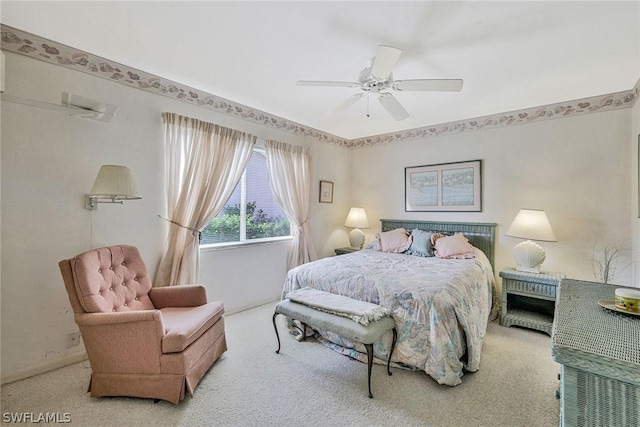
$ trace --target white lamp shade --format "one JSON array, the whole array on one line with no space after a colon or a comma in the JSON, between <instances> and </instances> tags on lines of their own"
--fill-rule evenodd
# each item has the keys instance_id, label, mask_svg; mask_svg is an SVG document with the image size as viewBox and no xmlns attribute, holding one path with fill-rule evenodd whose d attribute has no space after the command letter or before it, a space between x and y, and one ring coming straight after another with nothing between
<instances>
[{"instance_id":1,"label":"white lamp shade","mask_svg":"<svg viewBox=\"0 0 640 427\"><path fill-rule=\"evenodd\" d=\"M346 227L357 228L370 228L367 216L365 210L362 208L356 207L352 207L346 219L344 224Z\"/></svg>"},{"instance_id":2,"label":"white lamp shade","mask_svg":"<svg viewBox=\"0 0 640 427\"><path fill-rule=\"evenodd\" d=\"M555 242L557 239L544 210L525 209L521 209L511 224L506 233L507 236L533 240Z\"/></svg>"},{"instance_id":3,"label":"white lamp shade","mask_svg":"<svg viewBox=\"0 0 640 427\"><path fill-rule=\"evenodd\" d=\"M113 165L103 165L100 169L90 193L91 196L101 196L114 198L120 200L124 200L141 199L134 176L131 170L125 166Z\"/></svg>"}]
</instances>

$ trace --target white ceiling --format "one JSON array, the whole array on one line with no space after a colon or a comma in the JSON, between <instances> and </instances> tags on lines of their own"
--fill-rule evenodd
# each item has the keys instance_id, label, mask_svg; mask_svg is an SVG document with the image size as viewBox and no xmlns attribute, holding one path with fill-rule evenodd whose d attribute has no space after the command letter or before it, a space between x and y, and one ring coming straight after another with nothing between
<instances>
[{"instance_id":1,"label":"white ceiling","mask_svg":"<svg viewBox=\"0 0 640 427\"><path fill-rule=\"evenodd\" d=\"M390 2L367 1L321 2L308 1L206 2L126 2L71 1L19 2L1 0L1 23L151 73L346 139L353 139L605 94L631 90L640 76L640 1L566 2L562 1L460 2L456 1ZM393 92L412 116L398 123L371 97L371 117L366 118L366 101L362 100L341 114L329 114L358 89L346 88L296 87L297 79L355 81L368 60L375 55L378 44L392 45L404 51L393 72L396 79L435 78L463 78L465 83L461 92Z\"/></svg>"}]
</instances>

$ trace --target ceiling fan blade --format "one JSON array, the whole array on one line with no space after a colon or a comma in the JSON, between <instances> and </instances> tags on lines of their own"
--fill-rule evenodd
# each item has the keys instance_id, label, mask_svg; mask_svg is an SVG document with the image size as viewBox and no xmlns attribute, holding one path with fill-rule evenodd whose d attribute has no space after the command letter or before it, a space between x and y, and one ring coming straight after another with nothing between
<instances>
[{"instance_id":1,"label":"ceiling fan blade","mask_svg":"<svg viewBox=\"0 0 640 427\"><path fill-rule=\"evenodd\" d=\"M334 113L342 112L346 110L362 98L366 94L362 93L358 93L350 97L338 106L333 112Z\"/></svg>"},{"instance_id":2,"label":"ceiling fan blade","mask_svg":"<svg viewBox=\"0 0 640 427\"><path fill-rule=\"evenodd\" d=\"M463 79L415 79L413 80L397 80L393 82L392 87L394 90L403 91L461 91L463 84Z\"/></svg>"},{"instance_id":3,"label":"ceiling fan blade","mask_svg":"<svg viewBox=\"0 0 640 427\"><path fill-rule=\"evenodd\" d=\"M404 108L397 100L394 96L387 92L385 92L380 94L378 99L382 105L387 111L395 120L400 121L405 119L409 117L409 114Z\"/></svg>"},{"instance_id":4,"label":"ceiling fan blade","mask_svg":"<svg viewBox=\"0 0 640 427\"><path fill-rule=\"evenodd\" d=\"M358 87L361 85L356 82L351 82L329 81L318 81L300 80L295 84L298 86L313 86L336 87Z\"/></svg>"},{"instance_id":5,"label":"ceiling fan blade","mask_svg":"<svg viewBox=\"0 0 640 427\"><path fill-rule=\"evenodd\" d=\"M394 66L398 60L402 52L401 50L390 46L380 45L378 49L371 68L371 74L375 77L383 79L388 78Z\"/></svg>"}]
</instances>

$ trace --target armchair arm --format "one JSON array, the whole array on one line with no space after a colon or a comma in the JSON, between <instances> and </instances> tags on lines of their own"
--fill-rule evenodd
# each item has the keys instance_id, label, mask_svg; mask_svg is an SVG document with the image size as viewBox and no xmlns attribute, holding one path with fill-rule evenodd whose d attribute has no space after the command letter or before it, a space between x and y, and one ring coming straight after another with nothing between
<instances>
[{"instance_id":1,"label":"armchair arm","mask_svg":"<svg viewBox=\"0 0 640 427\"><path fill-rule=\"evenodd\" d=\"M161 373L160 358L162 351L162 340L165 334L162 313L158 310L135 311L108 313L79 313L75 314L75 320L81 332L82 338L94 372L111 373Z\"/></svg>"},{"instance_id":2,"label":"armchair arm","mask_svg":"<svg viewBox=\"0 0 640 427\"><path fill-rule=\"evenodd\" d=\"M79 313L75 314L76 323L79 325L93 326L98 325L112 325L126 323L130 323L150 321L158 321L162 323L162 314L156 310L138 310L136 311L129 311L109 313Z\"/></svg>"},{"instance_id":3,"label":"armchair arm","mask_svg":"<svg viewBox=\"0 0 640 427\"><path fill-rule=\"evenodd\" d=\"M152 288L149 293L149 297L156 308L159 309L169 307L193 307L207 304L206 289L203 285L181 285L179 286L173 286Z\"/></svg>"}]
</instances>

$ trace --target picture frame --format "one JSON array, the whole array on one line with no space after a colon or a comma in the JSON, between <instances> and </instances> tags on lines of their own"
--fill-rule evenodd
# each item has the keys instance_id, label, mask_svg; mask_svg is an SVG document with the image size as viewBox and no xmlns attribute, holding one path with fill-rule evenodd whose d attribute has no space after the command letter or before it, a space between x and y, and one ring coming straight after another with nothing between
<instances>
[{"instance_id":1,"label":"picture frame","mask_svg":"<svg viewBox=\"0 0 640 427\"><path fill-rule=\"evenodd\" d=\"M482 212L482 161L478 160L408 167L405 168L405 211L410 212Z\"/></svg>"},{"instance_id":2,"label":"picture frame","mask_svg":"<svg viewBox=\"0 0 640 427\"><path fill-rule=\"evenodd\" d=\"M330 181L325 181L321 180L319 188L319 203L333 203L333 191L334 183Z\"/></svg>"}]
</instances>

